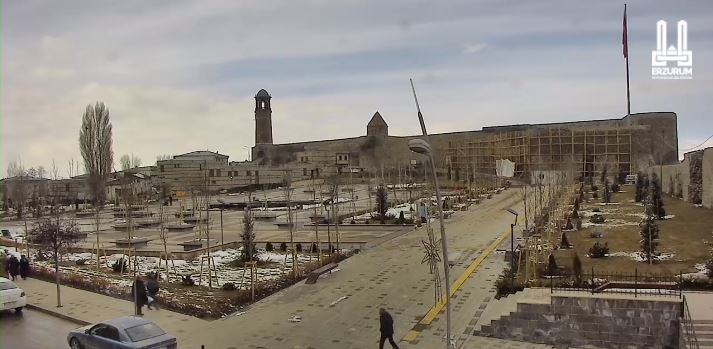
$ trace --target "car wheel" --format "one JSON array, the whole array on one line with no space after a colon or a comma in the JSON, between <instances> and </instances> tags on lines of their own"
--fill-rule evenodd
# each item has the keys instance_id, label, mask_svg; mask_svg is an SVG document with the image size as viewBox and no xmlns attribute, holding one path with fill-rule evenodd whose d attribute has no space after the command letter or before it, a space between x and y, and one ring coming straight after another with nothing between
<instances>
[{"instance_id":1,"label":"car wheel","mask_svg":"<svg viewBox=\"0 0 713 349\"><path fill-rule=\"evenodd\" d=\"M70 348L73 349L81 349L83 348L78 339L73 337L70 341Z\"/></svg>"},{"instance_id":2,"label":"car wheel","mask_svg":"<svg viewBox=\"0 0 713 349\"><path fill-rule=\"evenodd\" d=\"M23 308L24 307L17 307L16 309L15 307L15 312L17 313L21 313Z\"/></svg>"}]
</instances>

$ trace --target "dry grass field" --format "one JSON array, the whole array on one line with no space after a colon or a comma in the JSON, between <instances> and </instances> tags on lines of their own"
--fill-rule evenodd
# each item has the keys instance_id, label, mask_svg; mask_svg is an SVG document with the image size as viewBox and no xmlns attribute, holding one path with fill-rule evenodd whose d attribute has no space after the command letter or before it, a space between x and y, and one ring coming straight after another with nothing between
<instances>
[{"instance_id":1,"label":"dry grass field","mask_svg":"<svg viewBox=\"0 0 713 349\"><path fill-rule=\"evenodd\" d=\"M673 216L668 219L658 221L661 233L658 251L671 257L650 265L645 262L635 261L631 256L640 250L639 241L639 224L644 207L639 203L634 202L635 186L622 186L622 192L612 194L612 204L602 206L601 199L593 199L588 195L589 200L581 205L579 213L586 216L583 220L583 230L567 232L568 241L574 245L572 249L556 250L554 254L559 265L571 268L574 252L579 255L584 270L590 271L593 266L596 273L618 273L622 272L633 273L635 269L644 273L655 273L676 274L696 271L695 265L702 263L710 257L713 240L713 210L694 206L676 198L664 196L664 206L667 215ZM610 251L610 257L596 259L587 257L588 250L597 241L608 244ZM606 220L603 224L590 224L588 217L592 215L595 208L599 209ZM589 235L594 232L600 232L604 235L600 238L593 238Z\"/></svg>"}]
</instances>

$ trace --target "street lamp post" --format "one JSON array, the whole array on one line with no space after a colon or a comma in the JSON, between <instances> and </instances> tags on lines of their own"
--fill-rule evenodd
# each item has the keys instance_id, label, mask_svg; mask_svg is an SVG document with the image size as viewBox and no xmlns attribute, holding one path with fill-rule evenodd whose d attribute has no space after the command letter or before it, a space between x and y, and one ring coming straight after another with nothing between
<instances>
[{"instance_id":1,"label":"street lamp post","mask_svg":"<svg viewBox=\"0 0 713 349\"><path fill-rule=\"evenodd\" d=\"M510 224L511 230L511 251L510 258L511 264L510 268L511 274L511 289L513 292L515 288L515 284L514 251L514 228L517 224L517 220L519 213L512 208L508 208L507 211L515 216L515 222Z\"/></svg>"},{"instance_id":2,"label":"street lamp post","mask_svg":"<svg viewBox=\"0 0 713 349\"><path fill-rule=\"evenodd\" d=\"M443 207L434 160L430 145L429 143L422 139L414 139L409 142L409 149L414 152L428 156L430 164L436 196L439 215L439 222L441 234L441 242L443 253L443 262L445 282L446 300L445 298L446 306L447 329L446 338L447 348L450 348L451 334L451 307L450 303L451 291L449 272L449 264L446 235L444 221Z\"/></svg>"},{"instance_id":3,"label":"street lamp post","mask_svg":"<svg viewBox=\"0 0 713 349\"><path fill-rule=\"evenodd\" d=\"M441 195L439 188L438 181L433 154L428 139L428 135L418 101L412 79L410 81L417 109L417 114L424 139L414 139L409 142L409 149L417 153L427 155L429 159L435 190L439 215L439 222L441 234L441 243L442 247L446 297L445 299L446 305L446 316L447 322L446 327L446 348L451 348L451 307L450 303L451 291L449 272L450 265L448 259L447 242L445 229ZM426 170L424 165L424 180Z\"/></svg>"}]
</instances>

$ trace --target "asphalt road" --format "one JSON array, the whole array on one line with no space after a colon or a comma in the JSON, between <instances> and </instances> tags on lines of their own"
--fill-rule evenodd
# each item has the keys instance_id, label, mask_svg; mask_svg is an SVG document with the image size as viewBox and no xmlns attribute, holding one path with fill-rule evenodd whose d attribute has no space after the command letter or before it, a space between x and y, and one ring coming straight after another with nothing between
<instances>
[{"instance_id":1,"label":"asphalt road","mask_svg":"<svg viewBox=\"0 0 713 349\"><path fill-rule=\"evenodd\" d=\"M66 341L66 337L69 331L80 326L72 322L64 320L39 312L33 310L25 309L19 314L14 313L14 311L4 311L0 313L0 348L15 349L35 349L39 348L52 349L67 349L68 345Z\"/></svg>"}]
</instances>

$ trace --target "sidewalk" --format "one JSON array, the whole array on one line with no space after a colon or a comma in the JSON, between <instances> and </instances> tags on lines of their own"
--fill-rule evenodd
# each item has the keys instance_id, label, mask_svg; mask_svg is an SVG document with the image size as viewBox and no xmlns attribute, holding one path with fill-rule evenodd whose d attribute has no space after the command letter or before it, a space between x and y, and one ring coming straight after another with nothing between
<instances>
[{"instance_id":1,"label":"sidewalk","mask_svg":"<svg viewBox=\"0 0 713 349\"><path fill-rule=\"evenodd\" d=\"M107 319L129 315L133 315L133 303L131 302L78 289L61 286L61 298L63 307L56 307L56 288L55 284L30 278L26 280L19 280L15 283L26 292L29 306L76 323L78 328L85 323L93 324ZM165 310L149 310L144 308L144 318L152 320L168 333L178 338L179 348L201 348L199 343L191 343L191 339L195 339L195 335L208 326L209 322L193 317Z\"/></svg>"}]
</instances>

